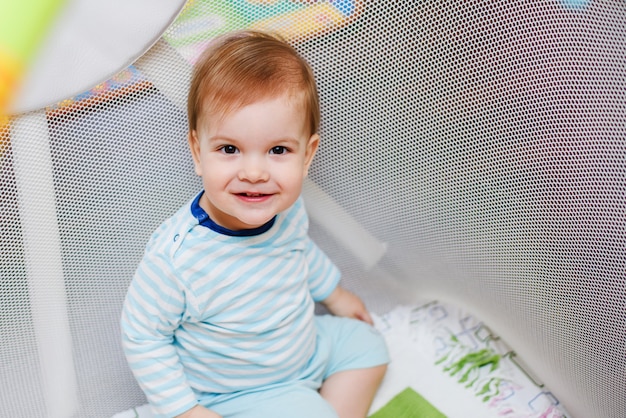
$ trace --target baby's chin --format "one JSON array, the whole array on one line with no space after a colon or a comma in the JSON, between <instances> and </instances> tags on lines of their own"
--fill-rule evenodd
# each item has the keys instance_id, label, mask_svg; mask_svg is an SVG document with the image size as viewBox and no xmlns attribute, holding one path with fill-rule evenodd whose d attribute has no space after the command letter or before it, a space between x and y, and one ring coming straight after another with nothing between
<instances>
[{"instance_id":1,"label":"baby's chin","mask_svg":"<svg viewBox=\"0 0 626 418\"><path fill-rule=\"evenodd\" d=\"M264 226L274 218L277 214L271 212L264 214L258 214L261 216L245 216L236 218L238 222L233 227L228 229L237 230L247 230L256 229L260 228Z\"/></svg>"}]
</instances>

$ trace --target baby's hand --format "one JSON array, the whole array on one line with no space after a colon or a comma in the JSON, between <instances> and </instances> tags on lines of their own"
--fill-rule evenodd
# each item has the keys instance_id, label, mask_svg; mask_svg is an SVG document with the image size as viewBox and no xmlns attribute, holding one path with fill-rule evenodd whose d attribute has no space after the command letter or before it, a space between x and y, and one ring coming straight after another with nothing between
<instances>
[{"instance_id":1,"label":"baby's hand","mask_svg":"<svg viewBox=\"0 0 626 418\"><path fill-rule=\"evenodd\" d=\"M333 315L347 317L361 320L373 326L373 321L369 313L361 299L356 295L341 287L337 286L330 296L322 302Z\"/></svg>"},{"instance_id":2,"label":"baby's hand","mask_svg":"<svg viewBox=\"0 0 626 418\"><path fill-rule=\"evenodd\" d=\"M177 416L176 418L223 418L218 414L200 405L196 405L196 406L190 409L182 414Z\"/></svg>"}]
</instances>

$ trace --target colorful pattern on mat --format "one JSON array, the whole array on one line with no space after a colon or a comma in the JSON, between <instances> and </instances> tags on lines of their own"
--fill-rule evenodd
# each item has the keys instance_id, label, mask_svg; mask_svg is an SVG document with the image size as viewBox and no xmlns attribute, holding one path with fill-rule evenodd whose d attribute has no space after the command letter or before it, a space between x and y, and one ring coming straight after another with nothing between
<instances>
[{"instance_id":1,"label":"colorful pattern on mat","mask_svg":"<svg viewBox=\"0 0 626 418\"><path fill-rule=\"evenodd\" d=\"M292 41L329 32L342 26L356 17L360 8L358 0L327 0L323 1L279 0L191 0L168 32L163 37L191 62L195 62L198 56L205 48L207 43L216 36L233 30L245 28L274 31L279 33L287 39Z\"/></svg>"},{"instance_id":2,"label":"colorful pattern on mat","mask_svg":"<svg viewBox=\"0 0 626 418\"><path fill-rule=\"evenodd\" d=\"M567 418L568 414L554 395L540 383L535 382L529 373L519 365L514 352L503 341L496 337L482 321L461 309L451 305L437 302L432 302L416 307L400 307L377 319L377 326L385 336L389 345L397 345L401 338L410 342L402 341L403 350L414 350L420 360L415 364L429 364L435 367L429 370L414 370L416 387L425 382L423 386L414 388L445 414L451 416L457 416L446 411L446 398L440 395L455 389L440 378L434 385L432 372L443 374L451 384L457 386L477 400L471 403L481 403L490 416L523 418ZM402 363L403 368L411 366Z\"/></svg>"},{"instance_id":3,"label":"colorful pattern on mat","mask_svg":"<svg viewBox=\"0 0 626 418\"><path fill-rule=\"evenodd\" d=\"M109 98L118 94L124 94L128 91L138 88L144 83L149 83L137 68L131 65L108 80L95 86L90 89L71 98L66 99L48 107L47 110L61 109L75 105L88 105L92 102L96 103Z\"/></svg>"},{"instance_id":4,"label":"colorful pattern on mat","mask_svg":"<svg viewBox=\"0 0 626 418\"><path fill-rule=\"evenodd\" d=\"M357 17L361 9L360 0L315 0L311 1L291 0L189 0L182 12L162 37L179 52L188 62L193 63L211 40L216 36L234 30L247 28L276 31L291 42L331 32L349 23ZM131 65L111 79L81 94L58 103L50 108L66 107L104 95L123 93L125 88L131 88L146 79Z\"/></svg>"}]
</instances>

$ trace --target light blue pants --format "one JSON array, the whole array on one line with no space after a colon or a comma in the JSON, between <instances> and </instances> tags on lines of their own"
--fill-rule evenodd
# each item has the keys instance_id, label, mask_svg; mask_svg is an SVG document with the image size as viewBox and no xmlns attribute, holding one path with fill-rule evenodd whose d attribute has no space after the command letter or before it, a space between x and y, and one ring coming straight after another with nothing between
<instances>
[{"instance_id":1,"label":"light blue pants","mask_svg":"<svg viewBox=\"0 0 626 418\"><path fill-rule=\"evenodd\" d=\"M274 384L257 389L227 394L208 394L200 399L200 403L227 418L337 418L336 411L317 393L323 381L335 373L342 371L375 367L390 362L384 339L372 326L360 321L326 315L316 317L318 332L316 352L299 379Z\"/></svg>"}]
</instances>

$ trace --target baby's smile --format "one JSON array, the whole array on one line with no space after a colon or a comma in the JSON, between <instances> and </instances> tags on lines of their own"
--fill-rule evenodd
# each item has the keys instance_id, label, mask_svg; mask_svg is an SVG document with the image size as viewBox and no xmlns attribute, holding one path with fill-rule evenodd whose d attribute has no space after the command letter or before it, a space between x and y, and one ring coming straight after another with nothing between
<instances>
[{"instance_id":1,"label":"baby's smile","mask_svg":"<svg viewBox=\"0 0 626 418\"><path fill-rule=\"evenodd\" d=\"M238 198L246 202L255 203L263 202L269 199L274 195L272 194L261 193L251 192L242 192L234 194L238 197Z\"/></svg>"}]
</instances>

